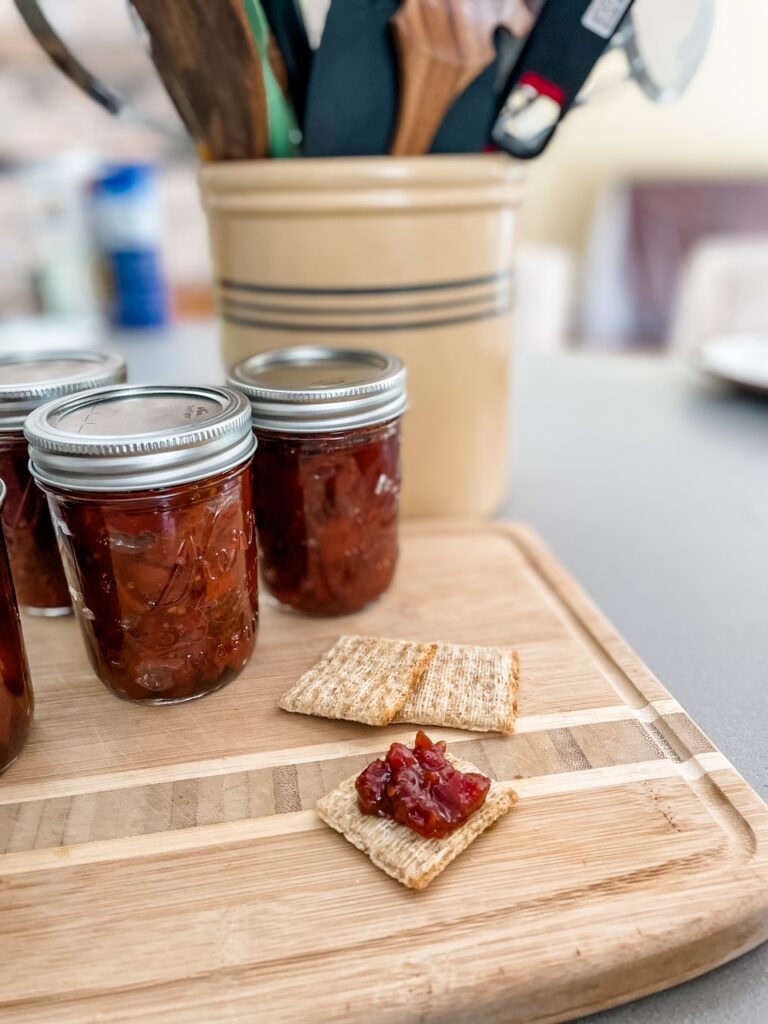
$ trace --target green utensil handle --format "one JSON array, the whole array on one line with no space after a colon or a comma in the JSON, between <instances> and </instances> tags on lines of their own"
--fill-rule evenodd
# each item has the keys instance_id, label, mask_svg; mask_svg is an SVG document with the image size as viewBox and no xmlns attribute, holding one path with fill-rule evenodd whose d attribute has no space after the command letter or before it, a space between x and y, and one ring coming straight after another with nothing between
<instances>
[{"instance_id":1,"label":"green utensil handle","mask_svg":"<svg viewBox=\"0 0 768 1024\"><path fill-rule=\"evenodd\" d=\"M259 0L244 0L244 7L250 23L261 60L267 102L269 145L269 152L272 157L285 158L298 156L301 134L296 118L277 81L270 65L268 51L270 30L268 21Z\"/></svg>"}]
</instances>

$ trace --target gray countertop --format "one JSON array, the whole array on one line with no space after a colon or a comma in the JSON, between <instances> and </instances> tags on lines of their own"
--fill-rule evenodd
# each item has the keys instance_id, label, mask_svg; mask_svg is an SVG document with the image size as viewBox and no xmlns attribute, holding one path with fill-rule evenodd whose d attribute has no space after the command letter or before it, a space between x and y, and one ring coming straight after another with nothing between
<instances>
[{"instance_id":1,"label":"gray countertop","mask_svg":"<svg viewBox=\"0 0 768 1024\"><path fill-rule=\"evenodd\" d=\"M515 377L513 487L503 515L526 521L537 530L660 679L765 800L768 793L768 401L711 388L668 361L647 357L564 354L521 358ZM768 1020L768 944L756 951L691 983L590 1018L598 1024L759 1024ZM132 381L219 382L221 372L210 326L159 339L125 339L121 347L129 360Z\"/></svg>"},{"instance_id":2,"label":"gray countertop","mask_svg":"<svg viewBox=\"0 0 768 1024\"><path fill-rule=\"evenodd\" d=\"M515 448L511 498L504 513L532 524L658 677L765 800L768 794L768 400L713 389L667 360L644 357L571 355L525 359L519 367L515 391ZM768 944L735 962L690 983L589 1018L598 1024L759 1024L768 1020Z\"/></svg>"}]
</instances>

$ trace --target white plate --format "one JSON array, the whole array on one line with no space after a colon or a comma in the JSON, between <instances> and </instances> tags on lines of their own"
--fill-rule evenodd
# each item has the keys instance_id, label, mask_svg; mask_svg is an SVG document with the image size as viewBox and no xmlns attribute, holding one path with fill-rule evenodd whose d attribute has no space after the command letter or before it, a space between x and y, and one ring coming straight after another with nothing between
<instances>
[{"instance_id":1,"label":"white plate","mask_svg":"<svg viewBox=\"0 0 768 1024\"><path fill-rule=\"evenodd\" d=\"M701 344L694 357L695 363L700 369L723 380L744 386L755 388L768 392L768 333L764 334L737 334L717 336Z\"/></svg>"}]
</instances>

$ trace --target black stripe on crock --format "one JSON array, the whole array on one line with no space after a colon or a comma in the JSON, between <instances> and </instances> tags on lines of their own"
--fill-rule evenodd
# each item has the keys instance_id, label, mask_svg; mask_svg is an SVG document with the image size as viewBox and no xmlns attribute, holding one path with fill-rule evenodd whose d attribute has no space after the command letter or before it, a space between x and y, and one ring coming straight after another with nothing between
<instances>
[{"instance_id":1,"label":"black stripe on crock","mask_svg":"<svg viewBox=\"0 0 768 1024\"><path fill-rule=\"evenodd\" d=\"M251 327L278 332L320 334L376 333L420 330L432 328L455 326L503 316L511 312L514 304L510 301L503 304L498 304L469 315L402 322L380 322L356 323L347 321L342 323L301 323L274 321L235 315L222 310L221 317L225 322L238 326Z\"/></svg>"},{"instance_id":2,"label":"black stripe on crock","mask_svg":"<svg viewBox=\"0 0 768 1024\"><path fill-rule=\"evenodd\" d=\"M409 313L425 313L476 306L504 298L508 298L511 293L511 286L501 290L445 301L429 303L406 303L398 305L352 306L343 307L322 305L316 306L281 304L254 302L245 299L220 297L220 308L227 314L241 315L241 311L245 313L254 312L269 314L320 317L337 316L341 317L364 316L398 316Z\"/></svg>"},{"instance_id":3,"label":"black stripe on crock","mask_svg":"<svg viewBox=\"0 0 768 1024\"><path fill-rule=\"evenodd\" d=\"M471 278L435 282L365 287L303 287L284 285L270 285L237 281L230 278L221 278L217 280L217 286L222 289L262 294L312 296L369 296L405 293L425 293L475 287L509 280L513 275L512 269L498 273Z\"/></svg>"}]
</instances>

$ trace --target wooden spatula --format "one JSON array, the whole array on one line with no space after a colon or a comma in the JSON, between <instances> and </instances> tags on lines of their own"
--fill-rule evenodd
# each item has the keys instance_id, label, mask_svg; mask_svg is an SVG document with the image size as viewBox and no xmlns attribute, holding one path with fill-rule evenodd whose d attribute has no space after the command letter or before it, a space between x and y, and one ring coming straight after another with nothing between
<instances>
[{"instance_id":1,"label":"wooden spatula","mask_svg":"<svg viewBox=\"0 0 768 1024\"><path fill-rule=\"evenodd\" d=\"M161 78L188 130L208 157L215 160L252 159L265 156L268 148L267 102L259 52L240 0L164 0L131 0L149 35L152 57Z\"/></svg>"},{"instance_id":2,"label":"wooden spatula","mask_svg":"<svg viewBox=\"0 0 768 1024\"><path fill-rule=\"evenodd\" d=\"M517 36L528 34L534 19L522 0L405 0L393 20L400 55L402 90L397 126L391 151L395 155L421 154L428 151L446 113L454 102L481 73L495 61L494 32L501 25Z\"/></svg>"}]
</instances>

